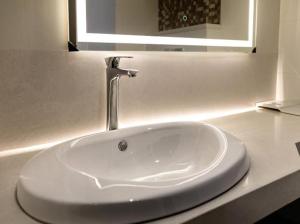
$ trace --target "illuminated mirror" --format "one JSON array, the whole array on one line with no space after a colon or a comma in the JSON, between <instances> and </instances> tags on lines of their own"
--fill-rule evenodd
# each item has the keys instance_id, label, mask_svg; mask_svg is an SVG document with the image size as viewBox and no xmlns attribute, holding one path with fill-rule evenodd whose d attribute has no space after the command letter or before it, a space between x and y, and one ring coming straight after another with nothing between
<instances>
[{"instance_id":1,"label":"illuminated mirror","mask_svg":"<svg viewBox=\"0 0 300 224\"><path fill-rule=\"evenodd\" d=\"M217 50L252 49L254 46L255 22L255 0L69 0L70 16L70 39L74 46L81 50L131 50L154 51L212 51Z\"/></svg>"}]
</instances>

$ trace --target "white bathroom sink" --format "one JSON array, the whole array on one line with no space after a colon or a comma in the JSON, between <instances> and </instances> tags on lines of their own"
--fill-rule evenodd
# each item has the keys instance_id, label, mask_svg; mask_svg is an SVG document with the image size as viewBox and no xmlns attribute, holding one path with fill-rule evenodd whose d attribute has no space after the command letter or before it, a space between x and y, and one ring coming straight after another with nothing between
<instances>
[{"instance_id":1,"label":"white bathroom sink","mask_svg":"<svg viewBox=\"0 0 300 224\"><path fill-rule=\"evenodd\" d=\"M245 175L249 168L249 160L244 145L234 137L212 126L194 122L188 123L173 123L145 126L119 130L85 137L58 145L37 155L26 164L21 173L17 187L17 197L20 205L27 213L37 219L48 223L59 224L94 224L135 223L159 218L177 213L199 205L223 193L235 184Z\"/></svg>"}]
</instances>

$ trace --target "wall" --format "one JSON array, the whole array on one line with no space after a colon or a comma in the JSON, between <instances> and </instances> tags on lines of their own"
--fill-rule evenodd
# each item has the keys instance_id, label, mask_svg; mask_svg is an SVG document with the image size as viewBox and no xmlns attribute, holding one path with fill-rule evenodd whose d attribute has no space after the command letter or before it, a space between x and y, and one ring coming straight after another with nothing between
<instances>
[{"instance_id":1,"label":"wall","mask_svg":"<svg viewBox=\"0 0 300 224\"><path fill-rule=\"evenodd\" d=\"M1 0L0 5L0 26L1 30L0 41L0 49L36 49L53 50L66 49L66 40L68 36L67 27L67 0Z\"/></svg>"},{"instance_id":2,"label":"wall","mask_svg":"<svg viewBox=\"0 0 300 224\"><path fill-rule=\"evenodd\" d=\"M299 100L300 98L300 58L300 0L282 0L281 3L280 35L279 47L279 51L278 80L277 87L278 85L277 98L279 100Z\"/></svg>"},{"instance_id":3,"label":"wall","mask_svg":"<svg viewBox=\"0 0 300 224\"><path fill-rule=\"evenodd\" d=\"M1 23L1 30L10 33L10 37L0 42L0 115L0 150L5 150L50 142L78 136L105 129L105 67L104 58L110 55L129 54L136 58L131 61L123 61L122 66L138 68L141 72L137 78L129 80L125 78L121 80L120 88L120 122L122 127L153 122L187 119L198 119L205 113L243 109L254 106L255 102L274 99L275 93L275 87L277 68L277 41L278 31L277 20L279 12L279 0L262 0L259 6L258 47L258 54L234 53L174 53L112 52L85 52L71 53L64 51L66 39L66 32L63 28L66 21L61 19L65 12L59 10L66 8L65 2L60 0L36 0L31 2L43 7L39 8L32 5L29 11L17 11L25 5L25 0L13 0L17 9L12 8L9 10L15 17L30 14L41 15L34 20L45 21L49 26L41 26L35 27L37 36L26 39L31 42L36 38L38 44L49 29L58 30L55 34L51 33L55 38L43 43L48 46L57 46L50 51L36 49L44 49L40 45L24 46L15 41L16 29L22 29L21 25L15 22L13 26L8 26ZM0 10L7 6L12 7L10 0L0 2ZM0 13L0 22L12 17L6 13ZM49 15L50 21L46 20L45 15ZM47 5L48 11L42 11Z\"/></svg>"}]
</instances>

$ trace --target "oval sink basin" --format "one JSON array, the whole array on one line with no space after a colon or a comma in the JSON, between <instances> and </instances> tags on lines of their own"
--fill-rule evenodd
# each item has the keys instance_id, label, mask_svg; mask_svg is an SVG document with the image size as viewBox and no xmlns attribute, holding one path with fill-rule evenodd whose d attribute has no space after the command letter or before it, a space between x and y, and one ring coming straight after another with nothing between
<instances>
[{"instance_id":1,"label":"oval sink basin","mask_svg":"<svg viewBox=\"0 0 300 224\"><path fill-rule=\"evenodd\" d=\"M217 196L226 191L234 185L245 175L249 168L249 161L245 147L239 140L213 126L194 122L187 123L174 123L143 126L92 135L74 140L58 145L38 154L26 164L21 173L17 186L17 196L20 206L31 216L41 221L56 224L108 224L135 223L159 218L177 213L199 205Z\"/></svg>"}]
</instances>

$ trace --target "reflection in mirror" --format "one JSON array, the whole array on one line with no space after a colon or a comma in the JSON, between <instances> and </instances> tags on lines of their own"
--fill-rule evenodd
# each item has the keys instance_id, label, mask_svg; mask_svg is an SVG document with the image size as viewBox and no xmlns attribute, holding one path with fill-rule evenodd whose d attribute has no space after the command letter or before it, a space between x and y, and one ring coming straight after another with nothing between
<instances>
[{"instance_id":1,"label":"reflection in mirror","mask_svg":"<svg viewBox=\"0 0 300 224\"><path fill-rule=\"evenodd\" d=\"M254 0L76 0L77 6L77 32L79 40L77 46L82 50L147 50L206 51L213 50L212 46L226 47L230 46L237 47L252 47L254 15ZM82 35L81 31L87 35ZM125 40L130 38L130 42ZM137 42L132 41L134 38Z\"/></svg>"}]
</instances>

